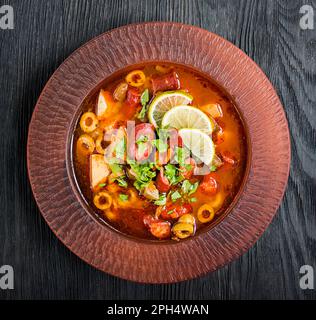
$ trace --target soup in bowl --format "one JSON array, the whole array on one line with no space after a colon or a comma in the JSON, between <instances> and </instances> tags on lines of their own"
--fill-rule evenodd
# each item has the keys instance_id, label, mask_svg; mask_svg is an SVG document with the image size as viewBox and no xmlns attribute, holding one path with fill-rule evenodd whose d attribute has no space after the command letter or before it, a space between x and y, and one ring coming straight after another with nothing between
<instances>
[{"instance_id":1,"label":"soup in bowl","mask_svg":"<svg viewBox=\"0 0 316 320\"><path fill-rule=\"evenodd\" d=\"M105 81L100 91L86 99L74 134L73 145L73 154L75 174L81 193L100 218L121 232L140 238L160 240L170 239L178 241L194 236L198 231L220 220L234 200L241 186L245 173L247 154L247 140L242 120L233 101L225 91L203 75L187 67L168 63L148 63L119 73Z\"/></svg>"}]
</instances>

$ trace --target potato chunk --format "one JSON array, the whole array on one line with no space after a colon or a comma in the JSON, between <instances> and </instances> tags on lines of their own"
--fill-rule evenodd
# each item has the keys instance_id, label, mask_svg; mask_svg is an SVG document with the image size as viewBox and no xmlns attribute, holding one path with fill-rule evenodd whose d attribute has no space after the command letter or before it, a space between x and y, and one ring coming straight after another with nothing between
<instances>
[{"instance_id":1,"label":"potato chunk","mask_svg":"<svg viewBox=\"0 0 316 320\"><path fill-rule=\"evenodd\" d=\"M92 154L90 157L90 184L92 189L95 190L98 186L100 184L105 182L110 172L108 165L105 161L103 155L97 154Z\"/></svg>"},{"instance_id":2,"label":"potato chunk","mask_svg":"<svg viewBox=\"0 0 316 320\"><path fill-rule=\"evenodd\" d=\"M105 91L101 89L98 99L97 105L96 108L96 114L98 119L100 120L105 119L107 115L113 111L115 103L111 94L109 91Z\"/></svg>"}]
</instances>

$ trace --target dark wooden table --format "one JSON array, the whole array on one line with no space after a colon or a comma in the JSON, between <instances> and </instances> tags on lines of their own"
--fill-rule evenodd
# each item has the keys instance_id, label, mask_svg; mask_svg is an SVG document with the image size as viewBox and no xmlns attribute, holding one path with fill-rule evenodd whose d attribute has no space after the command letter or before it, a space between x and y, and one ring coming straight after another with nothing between
<instances>
[{"instance_id":1,"label":"dark wooden table","mask_svg":"<svg viewBox=\"0 0 316 320\"><path fill-rule=\"evenodd\" d=\"M306 264L316 267L316 152L316 1L272 1L159 0L108 1L96 0L52 0L48 1L32 0L0 0L0 5L9 4L14 8L15 30L0 30L0 133L0 265L9 264L15 268L15 290L0 290L0 298L5 299L235 299L316 299L316 290L301 290L299 286L299 267ZM262 237L249 252L236 261L216 272L195 280L169 285L142 285L115 278L90 267L65 248L53 234L42 218L36 205L28 182L25 156L28 126L38 96L55 69L77 48L90 39L112 28L131 23L151 20L175 21L196 25L216 33L229 40L243 50L262 68L277 90L285 109L291 130L292 158L291 172L286 194L276 217ZM301 6L307 3L314 7L315 30L301 30L299 24Z\"/></svg>"}]
</instances>

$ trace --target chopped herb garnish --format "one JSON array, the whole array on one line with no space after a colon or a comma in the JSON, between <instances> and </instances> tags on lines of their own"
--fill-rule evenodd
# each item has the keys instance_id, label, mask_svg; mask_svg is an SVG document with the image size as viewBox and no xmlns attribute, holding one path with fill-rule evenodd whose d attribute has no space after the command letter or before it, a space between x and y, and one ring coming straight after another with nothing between
<instances>
[{"instance_id":1,"label":"chopped herb garnish","mask_svg":"<svg viewBox=\"0 0 316 320\"><path fill-rule=\"evenodd\" d=\"M162 153L166 152L168 148L168 144L161 139L156 139L152 140L153 147L154 145L160 153Z\"/></svg>"},{"instance_id":2,"label":"chopped herb garnish","mask_svg":"<svg viewBox=\"0 0 316 320\"><path fill-rule=\"evenodd\" d=\"M189 192L192 185L191 184L188 180L184 180L182 184L182 188L181 186L182 192L187 194Z\"/></svg>"},{"instance_id":3,"label":"chopped herb garnish","mask_svg":"<svg viewBox=\"0 0 316 320\"><path fill-rule=\"evenodd\" d=\"M136 144L141 144L139 143L147 142L148 141L148 137L143 135L142 135L137 139Z\"/></svg>"},{"instance_id":4,"label":"chopped herb garnish","mask_svg":"<svg viewBox=\"0 0 316 320\"><path fill-rule=\"evenodd\" d=\"M101 183L100 182L99 187L101 187L101 188L106 186L106 183Z\"/></svg>"},{"instance_id":5,"label":"chopped herb garnish","mask_svg":"<svg viewBox=\"0 0 316 320\"><path fill-rule=\"evenodd\" d=\"M135 174L135 178L136 180L134 183L135 188L140 191L142 191L156 176L156 172L154 168L154 164L148 163L142 164L138 164L134 161L128 161L131 167L131 168Z\"/></svg>"},{"instance_id":6,"label":"chopped herb garnish","mask_svg":"<svg viewBox=\"0 0 316 320\"><path fill-rule=\"evenodd\" d=\"M139 119L142 121L144 121L147 111L148 104L147 106L147 104L149 100L149 90L147 89L145 89L141 96L140 101L141 99L142 108L137 117Z\"/></svg>"},{"instance_id":7,"label":"chopped herb garnish","mask_svg":"<svg viewBox=\"0 0 316 320\"><path fill-rule=\"evenodd\" d=\"M135 188L139 191L143 191L146 186L148 186L150 181L149 182L145 182L138 180L136 180L133 185L134 185Z\"/></svg>"},{"instance_id":8,"label":"chopped herb garnish","mask_svg":"<svg viewBox=\"0 0 316 320\"><path fill-rule=\"evenodd\" d=\"M189 193L188 194L190 195L196 192L199 185L199 182L195 182L191 187Z\"/></svg>"},{"instance_id":9,"label":"chopped herb garnish","mask_svg":"<svg viewBox=\"0 0 316 320\"><path fill-rule=\"evenodd\" d=\"M120 164L114 163L109 163L110 168L113 174L116 175L122 174L124 173L123 170L122 166Z\"/></svg>"},{"instance_id":10,"label":"chopped herb garnish","mask_svg":"<svg viewBox=\"0 0 316 320\"><path fill-rule=\"evenodd\" d=\"M128 199L128 195L124 194L119 194L119 196L120 200L125 201L129 200Z\"/></svg>"},{"instance_id":11,"label":"chopped herb garnish","mask_svg":"<svg viewBox=\"0 0 316 320\"><path fill-rule=\"evenodd\" d=\"M117 158L122 159L124 158L126 147L126 142L124 137L123 139L122 139L116 144L115 149L115 153Z\"/></svg>"},{"instance_id":12,"label":"chopped herb garnish","mask_svg":"<svg viewBox=\"0 0 316 320\"><path fill-rule=\"evenodd\" d=\"M194 184L191 184L189 180L184 180L181 187L182 192L186 194L190 195L196 192L197 188L198 188L199 182L195 182Z\"/></svg>"},{"instance_id":13,"label":"chopped herb garnish","mask_svg":"<svg viewBox=\"0 0 316 320\"><path fill-rule=\"evenodd\" d=\"M197 200L197 198L193 197L191 199L190 197L190 202L196 202Z\"/></svg>"},{"instance_id":14,"label":"chopped herb garnish","mask_svg":"<svg viewBox=\"0 0 316 320\"><path fill-rule=\"evenodd\" d=\"M183 147L175 147L175 152L174 161L180 165L180 166L184 166L186 165L185 161L190 155L190 154L189 150Z\"/></svg>"},{"instance_id":15,"label":"chopped herb garnish","mask_svg":"<svg viewBox=\"0 0 316 320\"><path fill-rule=\"evenodd\" d=\"M128 185L127 181L123 178L125 178L125 176L120 176L122 177L119 177L115 179L118 183L119 186L126 188Z\"/></svg>"},{"instance_id":16,"label":"chopped herb garnish","mask_svg":"<svg viewBox=\"0 0 316 320\"><path fill-rule=\"evenodd\" d=\"M146 105L148 103L149 99L149 90L147 89L145 89L142 94L141 97L141 103L142 105Z\"/></svg>"},{"instance_id":17,"label":"chopped herb garnish","mask_svg":"<svg viewBox=\"0 0 316 320\"><path fill-rule=\"evenodd\" d=\"M166 213L169 215L173 213L174 211L174 209L170 210Z\"/></svg>"},{"instance_id":18,"label":"chopped herb garnish","mask_svg":"<svg viewBox=\"0 0 316 320\"><path fill-rule=\"evenodd\" d=\"M182 197L180 193L178 192L180 191L176 191L172 193L171 196L171 200L174 202Z\"/></svg>"},{"instance_id":19,"label":"chopped herb garnish","mask_svg":"<svg viewBox=\"0 0 316 320\"><path fill-rule=\"evenodd\" d=\"M182 180L182 176L181 178L178 173L178 168L176 166L169 163L164 168L164 174L167 178L171 185L172 183L172 185L176 184Z\"/></svg>"},{"instance_id":20,"label":"chopped herb garnish","mask_svg":"<svg viewBox=\"0 0 316 320\"><path fill-rule=\"evenodd\" d=\"M217 166L213 165L210 167L210 171L213 172L217 170Z\"/></svg>"},{"instance_id":21,"label":"chopped herb garnish","mask_svg":"<svg viewBox=\"0 0 316 320\"><path fill-rule=\"evenodd\" d=\"M159 205L161 206L166 204L166 195L162 194L158 197L160 198L154 202L154 204Z\"/></svg>"}]
</instances>

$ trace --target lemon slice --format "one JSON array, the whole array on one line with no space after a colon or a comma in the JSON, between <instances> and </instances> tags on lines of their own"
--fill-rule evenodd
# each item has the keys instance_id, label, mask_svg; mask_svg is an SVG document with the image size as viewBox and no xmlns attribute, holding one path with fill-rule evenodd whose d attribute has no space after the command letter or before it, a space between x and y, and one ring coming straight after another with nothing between
<instances>
[{"instance_id":1,"label":"lemon slice","mask_svg":"<svg viewBox=\"0 0 316 320\"><path fill-rule=\"evenodd\" d=\"M198 129L202 131L207 134L213 133L214 124L208 116L202 111L195 107L182 105L183 106L178 106L171 109L163 116L162 123L162 127L172 127L178 129L187 128Z\"/></svg>"},{"instance_id":2,"label":"lemon slice","mask_svg":"<svg viewBox=\"0 0 316 320\"><path fill-rule=\"evenodd\" d=\"M191 152L195 156L203 162L204 164L209 165L212 163L215 153L215 148L211 137L202 131L198 129L189 129L185 128L178 131L179 135L182 139L183 143Z\"/></svg>"},{"instance_id":3,"label":"lemon slice","mask_svg":"<svg viewBox=\"0 0 316 320\"><path fill-rule=\"evenodd\" d=\"M181 105L186 105L192 102L193 98L190 94L180 90L176 91L168 91L160 94L155 97L151 103L149 107L148 113L148 117L151 124L152 124L156 127L161 127L161 121L165 113L169 110L176 106Z\"/></svg>"}]
</instances>

